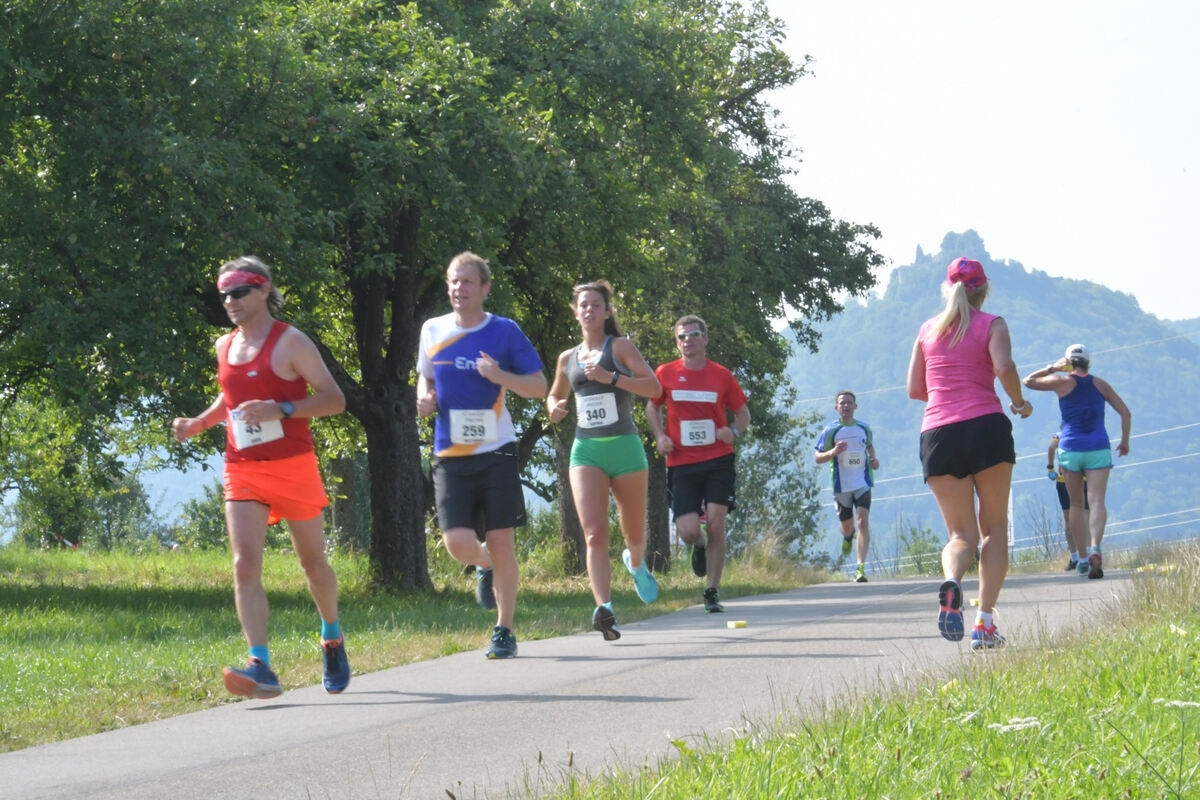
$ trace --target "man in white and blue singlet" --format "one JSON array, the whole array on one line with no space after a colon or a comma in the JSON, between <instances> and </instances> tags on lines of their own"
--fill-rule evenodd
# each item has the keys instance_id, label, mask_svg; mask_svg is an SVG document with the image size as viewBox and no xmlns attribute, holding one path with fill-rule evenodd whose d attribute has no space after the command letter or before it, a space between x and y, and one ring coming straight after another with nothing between
<instances>
[{"instance_id":1,"label":"man in white and blue singlet","mask_svg":"<svg viewBox=\"0 0 1200 800\"><path fill-rule=\"evenodd\" d=\"M513 529L525 524L526 515L518 464L515 429L504 401L507 390L527 398L543 398L548 390L542 362L529 340L514 321L483 311L483 303L491 289L489 262L468 251L454 257L447 269L447 290L453 312L426 321L421 330L418 360L417 411L422 418L436 413L433 472L438 518L447 550L460 563L477 566L477 599L484 608L496 608L498 617L486 655L489 659L510 658L517 654L517 643L512 630L519 580ZM485 532L482 545L476 535L477 526Z\"/></svg>"},{"instance_id":2,"label":"man in white and blue singlet","mask_svg":"<svg viewBox=\"0 0 1200 800\"><path fill-rule=\"evenodd\" d=\"M847 390L836 394L835 407L840 419L823 430L816 443L814 460L818 464L830 463L833 493L843 537L842 557L850 555L857 522L858 533L856 582L866 583L865 563L869 545L869 513L874 470L879 467L870 427L854 418L857 407L855 394Z\"/></svg>"}]
</instances>

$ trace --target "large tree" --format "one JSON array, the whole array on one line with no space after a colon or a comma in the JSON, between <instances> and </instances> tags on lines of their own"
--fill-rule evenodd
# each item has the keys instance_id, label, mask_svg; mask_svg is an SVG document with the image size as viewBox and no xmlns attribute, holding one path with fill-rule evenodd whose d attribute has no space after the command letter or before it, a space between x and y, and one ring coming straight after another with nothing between
<instances>
[{"instance_id":1,"label":"large tree","mask_svg":"<svg viewBox=\"0 0 1200 800\"><path fill-rule=\"evenodd\" d=\"M371 489L373 565L384 584L426 587L423 432L414 415L412 375L420 322L445 308L442 270L453 253L469 248L494 259L493 307L519 318L547 361L575 335L566 308L571 283L603 274L617 282L632 327L659 331L681 312L698 309L719 324L718 350L751 388L779 373L785 348L770 322L791 308L802 340L812 340L804 318L833 312L835 293L865 289L877 257L865 242L873 230L835 221L821 205L795 197L784 182L785 147L772 130L765 94L799 77L778 46L782 33L761 7L694 0L541 0L405 4L364 0L287 3L235 0L204 4L91 0L57 5L13 4L2 21L0 135L0 279L7 293L0 309L0 386L17 393L39 379L83 421L116 418L160 426L172 414L193 411L213 392L210 341L223 316L210 285L214 266L229 256L253 251L275 264L298 323L313 336L347 396L348 418L317 426L327 452L344 453L366 443ZM541 419L525 408L522 451L527 459L546 433ZM647 352L667 355L666 335Z\"/></svg>"}]
</instances>

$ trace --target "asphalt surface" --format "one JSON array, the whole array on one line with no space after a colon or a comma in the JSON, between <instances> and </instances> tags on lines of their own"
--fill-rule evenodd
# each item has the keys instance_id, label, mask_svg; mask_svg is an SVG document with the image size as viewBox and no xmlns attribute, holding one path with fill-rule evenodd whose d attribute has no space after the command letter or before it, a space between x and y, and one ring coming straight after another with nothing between
<instances>
[{"instance_id":1,"label":"asphalt surface","mask_svg":"<svg viewBox=\"0 0 1200 800\"><path fill-rule=\"evenodd\" d=\"M518 659L487 662L481 650L355 677L344 694L330 697L318 686L290 690L272 701L249 700L175 718L0 755L0 796L19 798L257 798L496 798L540 793L572 774L594 776L613 766L653 765L678 753L677 740L699 748L835 704L863 702L971 658L987 658L936 634L937 579L834 583L727 601L725 614L705 614L701 605L623 627L621 640L609 643L593 632L548 640L521 642ZM1013 648L1042 648L1059 631L1095 623L1130 586L1127 571L1111 571L1100 581L1065 574L1009 575L999 603L997 623ZM964 584L968 599L975 596L975 581ZM726 626L744 619L744 629Z\"/></svg>"}]
</instances>

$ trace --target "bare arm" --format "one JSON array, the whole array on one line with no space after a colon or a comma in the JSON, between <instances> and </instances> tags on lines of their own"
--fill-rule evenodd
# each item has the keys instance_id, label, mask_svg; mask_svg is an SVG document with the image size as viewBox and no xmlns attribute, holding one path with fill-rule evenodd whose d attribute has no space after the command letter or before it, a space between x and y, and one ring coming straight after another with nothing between
<instances>
[{"instance_id":1,"label":"bare arm","mask_svg":"<svg viewBox=\"0 0 1200 800\"><path fill-rule=\"evenodd\" d=\"M197 417L186 417L175 418L172 423L172 431L176 441L181 442L208 429L222 422L226 416L225 402L223 393L219 393L215 400Z\"/></svg>"},{"instance_id":2,"label":"bare arm","mask_svg":"<svg viewBox=\"0 0 1200 800\"><path fill-rule=\"evenodd\" d=\"M656 398L662 393L661 384L639 351L629 339L622 337L613 339L613 355L618 364L625 366L633 375L630 376L599 370L602 374L595 379L589 370L599 369L590 363L585 369L589 379L607 381L620 388L645 398Z\"/></svg>"},{"instance_id":3,"label":"bare arm","mask_svg":"<svg viewBox=\"0 0 1200 800\"><path fill-rule=\"evenodd\" d=\"M914 343L907 374L906 385L908 396L913 399L928 401L926 378L925 360L918 338Z\"/></svg>"},{"instance_id":4,"label":"bare arm","mask_svg":"<svg viewBox=\"0 0 1200 800\"><path fill-rule=\"evenodd\" d=\"M645 409L648 426L655 439L658 451L664 455L671 452L674 448L673 442L665 432L662 416L662 407L656 404L651 400L647 400Z\"/></svg>"},{"instance_id":5,"label":"bare arm","mask_svg":"<svg viewBox=\"0 0 1200 800\"><path fill-rule=\"evenodd\" d=\"M1002 387L1011 400L1010 411L1027 419L1033 412L1032 404L1023 397L1023 387L1016 367L1011 356L1011 340L1007 326L1003 318L996 318L991 324L989 331L988 349L993 365L994 373L1001 383Z\"/></svg>"},{"instance_id":6,"label":"bare arm","mask_svg":"<svg viewBox=\"0 0 1200 800\"><path fill-rule=\"evenodd\" d=\"M1121 416L1121 436L1120 441L1116 448L1119 456L1127 455L1129 451L1129 442L1131 430L1131 411L1121 398L1107 382L1099 378L1094 378L1094 383L1111 407Z\"/></svg>"},{"instance_id":7,"label":"bare arm","mask_svg":"<svg viewBox=\"0 0 1200 800\"><path fill-rule=\"evenodd\" d=\"M551 423L559 423L567 414L567 408L568 398L571 390L569 380L566 374L567 359L571 357L574 348L562 352L558 359L554 378L546 398L545 404Z\"/></svg>"},{"instance_id":8,"label":"bare arm","mask_svg":"<svg viewBox=\"0 0 1200 800\"><path fill-rule=\"evenodd\" d=\"M750 426L751 417L748 404L744 404L741 408L734 412L734 419L730 426L719 429L716 433L718 439L727 443L732 443L736 437L742 434Z\"/></svg>"}]
</instances>

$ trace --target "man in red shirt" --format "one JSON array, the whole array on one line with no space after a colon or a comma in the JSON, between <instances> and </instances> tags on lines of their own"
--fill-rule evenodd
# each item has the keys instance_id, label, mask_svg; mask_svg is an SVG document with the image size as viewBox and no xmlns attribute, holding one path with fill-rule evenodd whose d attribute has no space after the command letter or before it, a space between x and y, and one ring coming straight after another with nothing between
<instances>
[{"instance_id":1,"label":"man in red shirt","mask_svg":"<svg viewBox=\"0 0 1200 800\"><path fill-rule=\"evenodd\" d=\"M291 538L321 619L321 640L324 662L324 686L330 694L344 691L351 676L339 620L336 576L324 554L324 507L328 504L313 447L308 419L340 413L346 407L343 395L313 342L303 332L274 318L284 305L266 264L250 255L225 263L218 271L217 289L234 330L216 340L220 394L200 416L175 418L172 427L175 438L181 442L223 421L227 425L224 484L225 514L233 554L235 604L250 654L246 668L225 667L223 680L229 692L246 697L267 698L278 696L283 690L271 666L267 643L268 601L262 582L263 553L268 525L286 519Z\"/></svg>"},{"instance_id":2,"label":"man in red shirt","mask_svg":"<svg viewBox=\"0 0 1200 800\"><path fill-rule=\"evenodd\" d=\"M691 560L695 575L707 578L704 600L705 610L711 614L725 611L719 600L719 586L725 558L725 522L728 511L735 507L735 472L733 441L750 427L750 414L744 393L730 370L706 358L708 340L706 322L696 315L683 316L674 325L676 345L683 358L657 367L656 374L663 388L662 394L646 402L646 415L659 452L666 458L673 516L679 538L693 547ZM701 514L706 517L707 541L701 531ZM662 411L664 404L667 412L664 426Z\"/></svg>"}]
</instances>

